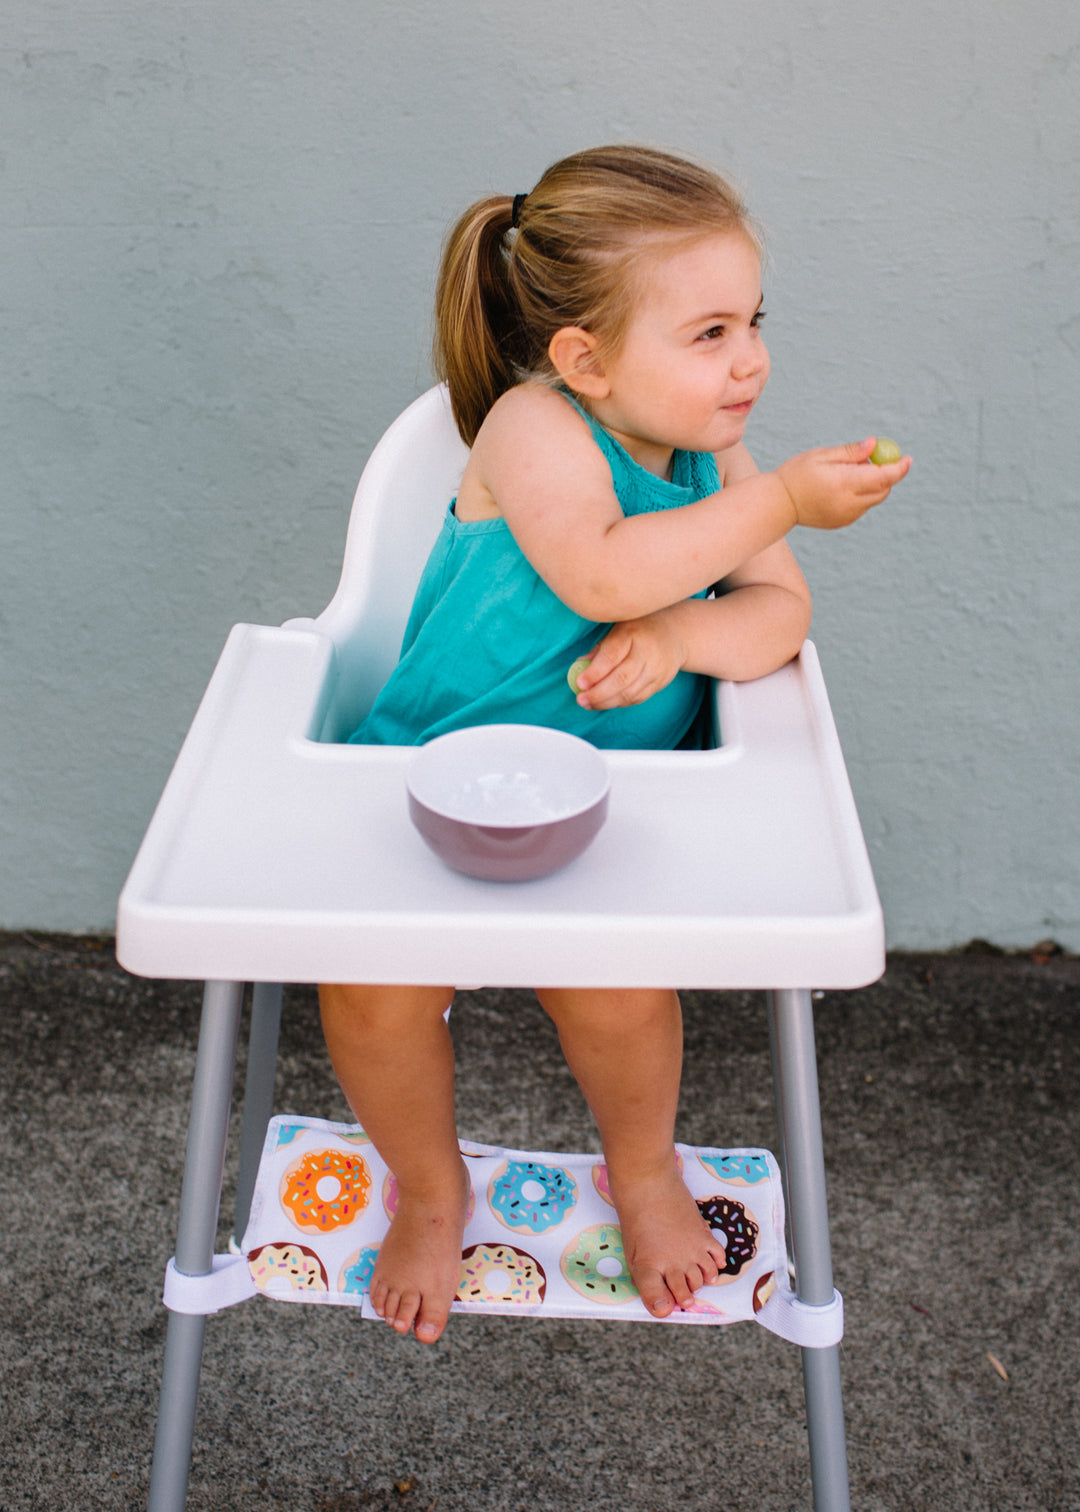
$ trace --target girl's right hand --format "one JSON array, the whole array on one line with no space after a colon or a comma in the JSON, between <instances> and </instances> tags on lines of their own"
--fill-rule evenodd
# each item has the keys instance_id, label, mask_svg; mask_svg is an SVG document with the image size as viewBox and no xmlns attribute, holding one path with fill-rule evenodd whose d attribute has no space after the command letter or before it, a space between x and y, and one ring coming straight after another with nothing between
<instances>
[{"instance_id":1,"label":"girl's right hand","mask_svg":"<svg viewBox=\"0 0 1080 1512\"><path fill-rule=\"evenodd\" d=\"M910 470L913 458L905 456L895 463L879 466L868 461L876 443L876 437L868 437L864 441L839 447L815 449L791 458L777 469L777 474L786 489L795 513L795 523L817 529L838 529L853 523L870 509L885 500L892 489Z\"/></svg>"},{"instance_id":2,"label":"girl's right hand","mask_svg":"<svg viewBox=\"0 0 1080 1512\"><path fill-rule=\"evenodd\" d=\"M578 676L579 694L577 701L581 707L598 712L642 703L671 682L685 664L687 652L678 631L677 606L632 620L617 623L591 652L589 664Z\"/></svg>"}]
</instances>

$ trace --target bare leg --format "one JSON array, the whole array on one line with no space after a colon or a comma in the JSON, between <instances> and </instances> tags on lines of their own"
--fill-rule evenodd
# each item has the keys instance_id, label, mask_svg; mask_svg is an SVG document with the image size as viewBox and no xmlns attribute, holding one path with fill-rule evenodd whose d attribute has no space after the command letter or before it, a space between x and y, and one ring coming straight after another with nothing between
<instances>
[{"instance_id":1,"label":"bare leg","mask_svg":"<svg viewBox=\"0 0 1080 1512\"><path fill-rule=\"evenodd\" d=\"M454 1059L448 1028L441 1017L453 998L453 988L323 985L319 988L323 1028L332 1063L348 1102L397 1180L398 1207L372 1273L370 1296L376 1311L401 1334L414 1327L417 1339L432 1344L444 1330L458 1282L469 1184L457 1142L454 1111Z\"/></svg>"},{"instance_id":2,"label":"bare leg","mask_svg":"<svg viewBox=\"0 0 1080 1512\"><path fill-rule=\"evenodd\" d=\"M602 1140L611 1191L619 1217L626 1257L633 1279L647 1307L657 1317L667 1316L675 1307L685 1305L696 1290L715 1281L724 1262L723 1246L715 1240L678 1172L674 1148L674 1132L682 1059L682 1017L677 994L663 990L602 990L544 989L537 996L557 1026L564 1053L596 1120Z\"/></svg>"}]
</instances>

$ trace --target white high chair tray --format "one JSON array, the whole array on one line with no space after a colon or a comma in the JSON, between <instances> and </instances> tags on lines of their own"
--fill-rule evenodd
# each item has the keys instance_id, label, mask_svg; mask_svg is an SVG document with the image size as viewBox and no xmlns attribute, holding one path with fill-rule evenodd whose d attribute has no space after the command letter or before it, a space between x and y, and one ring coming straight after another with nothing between
<instances>
[{"instance_id":1,"label":"white high chair tray","mask_svg":"<svg viewBox=\"0 0 1080 1512\"><path fill-rule=\"evenodd\" d=\"M350 747L317 741L334 678L334 644L319 629L239 625L233 630L124 888L118 911L118 958L127 969L147 976L238 981L367 981L525 986L659 985L694 988L851 988L876 980L884 966L881 911L814 647L771 677L717 689L723 745L712 752L606 752L612 776L609 820L584 856L551 877L515 885L477 881L450 871L427 848L408 817L404 776L411 749Z\"/></svg>"}]
</instances>

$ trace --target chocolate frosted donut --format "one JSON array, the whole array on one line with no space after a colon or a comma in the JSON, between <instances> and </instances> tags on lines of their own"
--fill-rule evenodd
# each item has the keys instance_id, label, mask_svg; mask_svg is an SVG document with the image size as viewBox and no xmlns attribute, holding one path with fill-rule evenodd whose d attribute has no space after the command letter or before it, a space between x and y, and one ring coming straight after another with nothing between
<instances>
[{"instance_id":1,"label":"chocolate frosted donut","mask_svg":"<svg viewBox=\"0 0 1080 1512\"><path fill-rule=\"evenodd\" d=\"M757 1252L758 1223L742 1203L730 1197L717 1195L697 1200L698 1209L711 1230L724 1236L725 1244L725 1264L719 1280L734 1279Z\"/></svg>"}]
</instances>

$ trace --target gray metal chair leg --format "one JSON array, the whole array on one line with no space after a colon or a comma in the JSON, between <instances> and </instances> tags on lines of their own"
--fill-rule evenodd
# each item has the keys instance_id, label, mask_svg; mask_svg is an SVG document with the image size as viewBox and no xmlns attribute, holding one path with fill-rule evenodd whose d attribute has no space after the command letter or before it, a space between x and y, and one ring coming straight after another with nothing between
<instances>
[{"instance_id":1,"label":"gray metal chair leg","mask_svg":"<svg viewBox=\"0 0 1080 1512\"><path fill-rule=\"evenodd\" d=\"M233 1234L238 1242L242 1238L248 1219L268 1123L273 1111L275 1080L283 991L281 984L255 983L253 993L248 1048Z\"/></svg>"},{"instance_id":2,"label":"gray metal chair leg","mask_svg":"<svg viewBox=\"0 0 1080 1512\"><path fill-rule=\"evenodd\" d=\"M796 1292L801 1301L820 1306L830 1303L834 1294L811 995L808 990L782 990L768 995L787 1206L796 1273ZM837 1346L802 1351L815 1512L851 1512L838 1350Z\"/></svg>"},{"instance_id":3,"label":"gray metal chair leg","mask_svg":"<svg viewBox=\"0 0 1080 1512\"><path fill-rule=\"evenodd\" d=\"M221 1191L244 984L208 982L205 990L187 1144L175 1261L177 1269L185 1275L203 1275L211 1271ZM204 1317L170 1313L148 1506L150 1512L183 1512L186 1499L205 1323Z\"/></svg>"}]
</instances>

